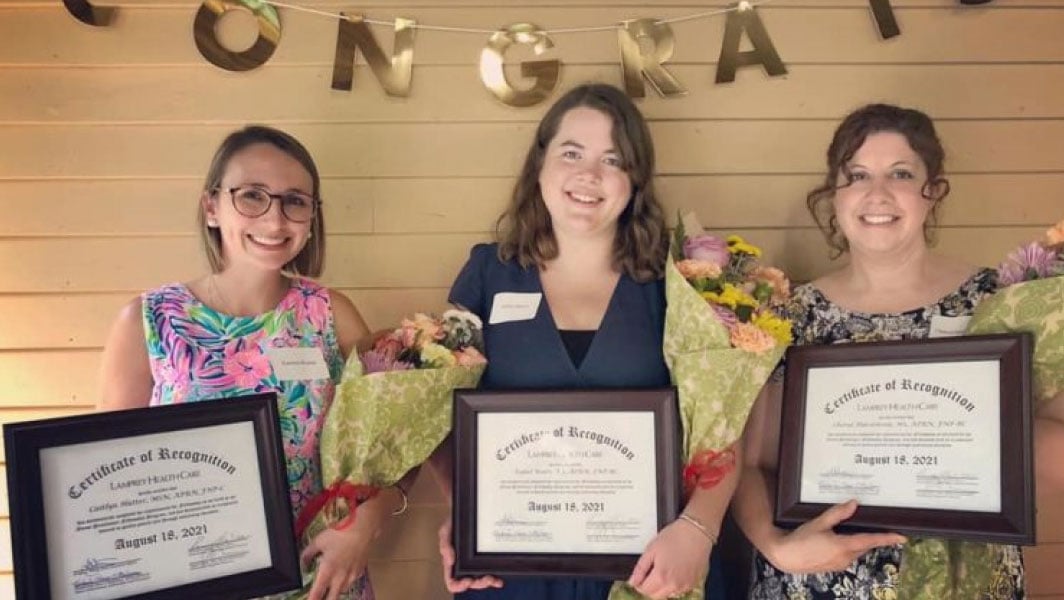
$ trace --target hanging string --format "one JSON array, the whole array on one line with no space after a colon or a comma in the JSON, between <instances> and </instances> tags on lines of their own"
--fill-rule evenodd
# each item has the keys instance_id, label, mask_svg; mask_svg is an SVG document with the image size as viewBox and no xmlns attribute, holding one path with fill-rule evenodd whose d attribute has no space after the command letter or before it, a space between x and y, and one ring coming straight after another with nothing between
<instances>
[{"instance_id":1,"label":"hanging string","mask_svg":"<svg viewBox=\"0 0 1064 600\"><path fill-rule=\"evenodd\" d=\"M748 10L758 5L765 4L772 0L742 0L735 6L671 18L657 19L657 23L664 24L671 24L713 17L731 12ZM470 27L431 25L417 23L412 28L420 30L453 33L465 33L483 35L491 35L500 30ZM541 30L541 33L548 35L562 35L566 34L611 31L621 28L620 24ZM274 0L264 0L267 4L300 12L335 18L345 18L344 15ZM374 19L362 19L365 23L379 26L390 27L394 26L394 22Z\"/></svg>"}]
</instances>

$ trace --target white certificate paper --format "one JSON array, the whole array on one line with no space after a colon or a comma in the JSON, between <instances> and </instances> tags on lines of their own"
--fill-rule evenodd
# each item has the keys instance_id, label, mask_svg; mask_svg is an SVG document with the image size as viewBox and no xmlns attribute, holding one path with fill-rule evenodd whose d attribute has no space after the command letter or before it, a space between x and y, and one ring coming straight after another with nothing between
<instances>
[{"instance_id":1,"label":"white certificate paper","mask_svg":"<svg viewBox=\"0 0 1064 600\"><path fill-rule=\"evenodd\" d=\"M835 503L855 498L863 505L996 512L1001 510L1001 467L999 385L999 361L977 361L814 368L808 370L800 500L807 503Z\"/></svg>"},{"instance_id":2,"label":"white certificate paper","mask_svg":"<svg viewBox=\"0 0 1064 600\"><path fill-rule=\"evenodd\" d=\"M620 411L612 412L481 413L477 415L477 524L476 543L478 552L640 554L658 530L654 412Z\"/></svg>"},{"instance_id":3,"label":"white certificate paper","mask_svg":"<svg viewBox=\"0 0 1064 600\"><path fill-rule=\"evenodd\" d=\"M253 422L247 421L182 431L160 433L40 449L40 461L42 481L51 591L55 600L95 600L117 598L272 566Z\"/></svg>"}]
</instances>

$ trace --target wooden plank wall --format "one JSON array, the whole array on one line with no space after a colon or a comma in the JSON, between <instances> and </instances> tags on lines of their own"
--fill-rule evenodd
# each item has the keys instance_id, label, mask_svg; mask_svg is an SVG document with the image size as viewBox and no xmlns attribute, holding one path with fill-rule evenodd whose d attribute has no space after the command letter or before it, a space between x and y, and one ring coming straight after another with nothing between
<instances>
[{"instance_id":1,"label":"wooden plank wall","mask_svg":"<svg viewBox=\"0 0 1064 600\"><path fill-rule=\"evenodd\" d=\"M416 41L413 93L407 98L388 98L365 66L357 67L353 92L330 90L336 23L328 18L281 9L284 36L276 53L264 67L236 74L213 67L197 53L190 28L197 4L184 0L123 0L114 26L98 29L78 23L57 0L0 0L0 423L85 412L97 401L96 368L107 327L121 304L142 289L203 271L192 224L197 191L213 148L228 131L248 122L270 123L291 131L309 146L323 171L329 242L326 282L350 294L374 328L385 327L413 309L437 309L470 244L487 238L543 105L521 110L497 103L478 80L477 59L488 35L420 31ZM860 0L777 0L758 9L790 73L773 79L757 68L741 69L735 83L713 84L725 21L719 16L676 23L671 70L691 92L678 100L648 96L640 105L650 119L659 154L661 190L669 209L695 209L712 228L743 232L798 279L807 279L829 267L827 253L803 208L804 192L816 183L831 131L844 113L869 100L919 106L936 118L948 148L953 187L942 221L940 248L991 265L1015 244L1033 237L1064 215L1064 0L997 1L971 8L950 0L893 0L902 35L887 41L878 38L867 3ZM529 21L548 29L604 25L632 18L685 16L725 5L682 0L647 7L642 0L525 1L521 0L377 0L361 7L316 1L318 10L360 12L372 19L412 18L423 24L492 28ZM384 540L373 562L380 598L441 598L434 531L445 510L427 481L420 481L412 509ZM616 35L604 32L555 35L552 56L564 61L560 88L591 79L620 84ZM1032 596L1064 599L1064 510L1043 505L1039 548L1027 552ZM6 503L0 502L0 598L13 596ZM255 36L251 18L236 13L223 19L220 31L231 47L244 47ZM390 48L390 29L374 32Z\"/></svg>"}]
</instances>

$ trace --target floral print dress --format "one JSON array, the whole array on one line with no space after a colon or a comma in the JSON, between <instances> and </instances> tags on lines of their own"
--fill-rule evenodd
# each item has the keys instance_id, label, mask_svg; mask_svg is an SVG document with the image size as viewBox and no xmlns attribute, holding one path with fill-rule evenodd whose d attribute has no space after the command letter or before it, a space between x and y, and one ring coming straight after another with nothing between
<instances>
[{"instance_id":1,"label":"floral print dress","mask_svg":"<svg viewBox=\"0 0 1064 600\"><path fill-rule=\"evenodd\" d=\"M321 491L322 487L318 450L321 425L343 368L343 359L337 342L328 290L309 280L294 277L287 292L273 311L249 317L225 315L205 305L182 283L169 284L142 294L142 316L150 365L154 382L150 404L154 406L267 392L277 392L280 428L285 455L293 516L297 515L309 499ZM279 347L315 347L321 349L330 375L328 379L304 380L281 380L276 376L264 350ZM364 576L345 599L372 600L374 592Z\"/></svg>"},{"instance_id":2,"label":"floral print dress","mask_svg":"<svg viewBox=\"0 0 1064 600\"><path fill-rule=\"evenodd\" d=\"M928 338L932 319L936 315L949 317L968 316L982 299L994 292L997 286L996 273L990 269L981 269L956 290L933 304L901 313L874 314L849 311L833 303L810 283L795 288L787 313L793 324L795 345L847 343ZM760 554L756 553L750 598L754 600L823 600L828 599L899 600L897 594L898 575L905 546L897 545L874 549L860 557L844 571L809 574L791 574L778 570ZM1024 573L1021 550L1015 546L994 546L996 561L991 566L992 588L976 600L1008 600L1024 598ZM913 540L907 550L919 553L921 541Z\"/></svg>"}]
</instances>

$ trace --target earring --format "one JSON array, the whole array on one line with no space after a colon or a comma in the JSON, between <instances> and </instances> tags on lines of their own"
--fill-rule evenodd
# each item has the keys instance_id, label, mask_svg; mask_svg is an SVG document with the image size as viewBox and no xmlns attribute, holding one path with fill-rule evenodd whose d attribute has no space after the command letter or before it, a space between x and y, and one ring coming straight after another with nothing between
<instances>
[{"instance_id":1,"label":"earring","mask_svg":"<svg viewBox=\"0 0 1064 600\"><path fill-rule=\"evenodd\" d=\"M217 220L213 219L209 219L207 222L207 227L210 228L218 228L219 226Z\"/></svg>"},{"instance_id":2,"label":"earring","mask_svg":"<svg viewBox=\"0 0 1064 600\"><path fill-rule=\"evenodd\" d=\"M308 231L307 239L309 239L313 238L313 233L311 230L309 233Z\"/></svg>"}]
</instances>

